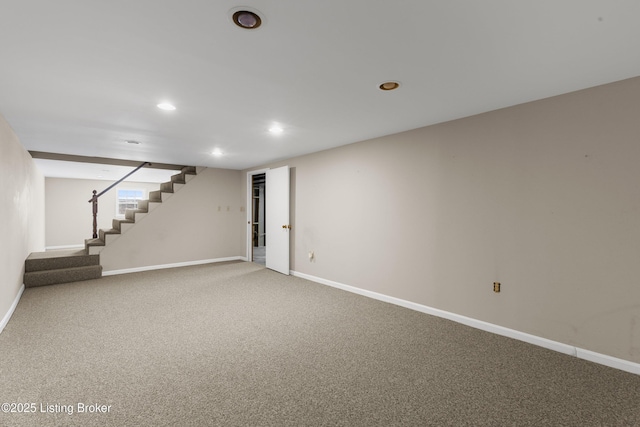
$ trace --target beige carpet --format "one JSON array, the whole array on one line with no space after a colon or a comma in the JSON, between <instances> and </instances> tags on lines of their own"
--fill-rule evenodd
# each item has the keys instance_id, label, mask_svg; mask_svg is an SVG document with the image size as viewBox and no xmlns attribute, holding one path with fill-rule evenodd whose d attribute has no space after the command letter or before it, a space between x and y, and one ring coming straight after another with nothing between
<instances>
[{"instance_id":1,"label":"beige carpet","mask_svg":"<svg viewBox=\"0 0 640 427\"><path fill-rule=\"evenodd\" d=\"M640 377L437 318L293 277L286 277L255 264L239 262L106 277L98 280L27 289L0 339L0 403L27 404L35 413L0 413L0 426L520 426L640 426ZM108 409L107 413L88 413L89 409Z\"/></svg>"}]
</instances>

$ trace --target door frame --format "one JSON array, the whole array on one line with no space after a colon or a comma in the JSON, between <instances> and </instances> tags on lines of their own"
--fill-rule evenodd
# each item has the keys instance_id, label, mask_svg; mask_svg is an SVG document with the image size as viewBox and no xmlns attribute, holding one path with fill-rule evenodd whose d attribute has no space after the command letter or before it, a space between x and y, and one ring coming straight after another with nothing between
<instances>
[{"instance_id":1,"label":"door frame","mask_svg":"<svg viewBox=\"0 0 640 427\"><path fill-rule=\"evenodd\" d=\"M266 169L261 169L247 172L247 207L246 242L246 259L248 262L252 262L252 250L253 246L252 239L253 232L252 231L252 222L253 218L252 216L253 212L252 193L252 185L253 175L264 174L271 168L264 168Z\"/></svg>"}]
</instances>

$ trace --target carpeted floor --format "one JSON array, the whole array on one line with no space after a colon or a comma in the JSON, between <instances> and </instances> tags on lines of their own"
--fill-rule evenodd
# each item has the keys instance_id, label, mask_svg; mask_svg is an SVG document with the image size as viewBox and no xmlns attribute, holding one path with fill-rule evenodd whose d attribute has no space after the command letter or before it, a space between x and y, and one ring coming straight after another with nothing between
<instances>
[{"instance_id":1,"label":"carpeted floor","mask_svg":"<svg viewBox=\"0 0 640 427\"><path fill-rule=\"evenodd\" d=\"M0 426L483 426L640 426L640 377L441 319L296 278L280 275L254 263L237 262L110 276L98 280L27 289L0 339L0 403L16 403L2 409L35 410L31 413L0 413Z\"/></svg>"}]
</instances>

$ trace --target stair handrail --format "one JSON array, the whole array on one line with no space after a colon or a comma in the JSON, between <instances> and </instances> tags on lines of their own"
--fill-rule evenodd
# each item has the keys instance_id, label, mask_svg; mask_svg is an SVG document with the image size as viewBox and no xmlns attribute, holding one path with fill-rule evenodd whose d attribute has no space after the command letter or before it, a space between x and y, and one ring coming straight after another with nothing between
<instances>
[{"instance_id":1,"label":"stair handrail","mask_svg":"<svg viewBox=\"0 0 640 427\"><path fill-rule=\"evenodd\" d=\"M98 202L98 198L102 195L107 192L115 186L133 174L146 165L151 165L151 163L145 161L133 170L111 185L102 191L98 195L96 190L93 190L93 194L91 198L88 202L92 203L93 217L93 237L95 240L98 236L97 231L97 224Z\"/></svg>"}]
</instances>

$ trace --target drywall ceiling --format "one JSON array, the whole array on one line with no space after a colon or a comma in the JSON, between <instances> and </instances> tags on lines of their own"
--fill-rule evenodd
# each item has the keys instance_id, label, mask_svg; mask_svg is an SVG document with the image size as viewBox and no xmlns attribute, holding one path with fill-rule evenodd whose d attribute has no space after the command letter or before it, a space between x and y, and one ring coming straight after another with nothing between
<instances>
[{"instance_id":1,"label":"drywall ceiling","mask_svg":"<svg viewBox=\"0 0 640 427\"><path fill-rule=\"evenodd\" d=\"M84 162L64 161L36 158L34 160L38 168L46 177L55 178L69 178L93 180L117 181L134 170L135 168L126 166L99 164ZM174 170L147 168L142 168L137 171L124 180L127 182L137 182L160 183L165 182L170 180L172 175L179 173L179 170ZM105 184L104 188L97 188L98 192L107 187Z\"/></svg>"},{"instance_id":2,"label":"drywall ceiling","mask_svg":"<svg viewBox=\"0 0 640 427\"><path fill-rule=\"evenodd\" d=\"M245 2L190 0L121 0L99 1L3 0L0 16L0 110L28 150L145 161L239 169L471 115L640 75L640 1L550 0L526 1L500 0L403 0L399 1L343 0L252 0ZM243 30L233 25L230 13L239 5L260 12L264 24L256 30ZM383 92L377 86L390 79L401 82L399 90ZM176 111L162 111L155 106L164 100L177 106ZM277 136L267 131L275 123L285 130ZM210 155L214 149L222 150L223 156Z\"/></svg>"}]
</instances>

